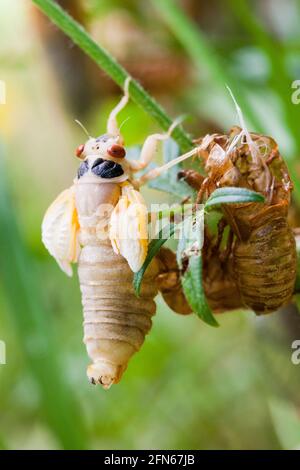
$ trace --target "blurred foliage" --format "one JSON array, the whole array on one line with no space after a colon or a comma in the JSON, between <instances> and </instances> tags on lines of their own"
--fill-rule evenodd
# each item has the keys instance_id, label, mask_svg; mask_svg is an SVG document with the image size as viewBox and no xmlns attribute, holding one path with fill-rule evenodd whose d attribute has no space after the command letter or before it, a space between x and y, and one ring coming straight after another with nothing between
<instances>
[{"instance_id":1,"label":"blurred foliage","mask_svg":"<svg viewBox=\"0 0 300 470\"><path fill-rule=\"evenodd\" d=\"M85 448L84 428L74 400L74 393L69 386L63 358L59 355L59 347L56 341L50 318L47 314L47 309L43 295L43 285L39 280L39 275L36 269L35 262L28 254L21 237L16 223L5 171L3 149L1 155L0 176L0 218L2 222L2 228L0 234L0 245L6 248L1 250L1 281L6 294L7 308L14 320L13 325L18 333L21 350L35 378L37 387L36 393L50 426L63 446L67 448ZM77 419L77 427L72 427L73 417L76 413ZM30 268L30 275L28 275L28 268Z\"/></svg>"},{"instance_id":2,"label":"blurred foliage","mask_svg":"<svg viewBox=\"0 0 300 470\"><path fill-rule=\"evenodd\" d=\"M32 9L29 0L2 0L0 8L1 41L0 46L1 78L7 82L7 104L0 107L1 132L6 148L5 168L1 173L1 232L0 339L7 343L7 364L0 367L0 447L13 448L88 448L263 449L296 448L300 442L299 396L300 368L291 363L291 342L300 337L300 316L292 323L289 309L265 318L257 318L250 312L235 312L217 317L221 327L215 330L205 325L194 316L184 317L173 314L158 298L158 309L153 328L142 349L133 359L120 384L105 392L90 386L84 375L88 361L82 339L80 294L77 279L67 279L46 252L40 241L40 224L45 209L60 191L71 185L77 164L71 157L84 136L74 123L75 114L66 107L62 88L32 21ZM160 91L160 98L172 116L188 112L193 118L185 125L197 137L208 130L227 129L237 122L233 107L222 81L234 77L233 89L246 115L248 103L257 124L253 130L263 129L278 141L297 185L300 165L298 122L299 106L290 107L291 81L300 77L299 3L291 0L241 2L216 0L212 2L189 0L177 3L185 7L188 18L180 13L180 22L192 21L196 32L200 32L203 50L198 54L199 44L193 44L193 51L183 37L184 31L169 30L165 25L164 0L149 2L143 10L138 0L120 1L89 0L83 3L87 28L97 29L97 21L121 8L133 16L147 33L171 52L192 58L185 76L188 84L171 93L166 84ZM122 114L121 120L131 116L122 129L129 145L141 144L146 135L158 129L144 112L131 104ZM85 117L85 123L92 134L104 132L106 116L118 98L113 88L94 97ZM144 193L148 201L168 201L168 196L147 188ZM94 79L103 84L100 72Z\"/></svg>"},{"instance_id":3,"label":"blurred foliage","mask_svg":"<svg viewBox=\"0 0 300 470\"><path fill-rule=\"evenodd\" d=\"M273 418L274 424L276 430L280 441L284 449L288 450L291 449L300 449L300 428L299 411L288 402L276 400L275 401L271 401L270 405L271 413Z\"/></svg>"}]
</instances>

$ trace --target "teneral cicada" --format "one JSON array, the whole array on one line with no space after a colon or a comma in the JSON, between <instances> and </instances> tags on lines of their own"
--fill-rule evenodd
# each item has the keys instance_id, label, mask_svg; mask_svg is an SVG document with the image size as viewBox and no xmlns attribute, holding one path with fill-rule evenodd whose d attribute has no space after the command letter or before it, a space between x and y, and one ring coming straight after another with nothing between
<instances>
[{"instance_id":1,"label":"teneral cicada","mask_svg":"<svg viewBox=\"0 0 300 470\"><path fill-rule=\"evenodd\" d=\"M215 246L204 251L204 260L206 267L204 277L208 299L213 307L220 305L234 308L243 305L250 308L258 314L266 314L274 311L290 300L293 294L296 274L296 254L295 241L287 219L292 185L287 168L275 142L272 138L248 132L246 128L234 127L228 135L212 135L205 148L199 153L204 160L206 177L202 177L192 170L184 171L180 176L198 190L198 202L206 200L214 189L229 186L243 187L259 192L265 196L265 203L224 204L221 208L223 216L219 224L219 232ZM222 254L220 250L222 236L228 224L230 229L226 248ZM220 297L220 282L223 283L224 294ZM214 299L214 287L217 295Z\"/></svg>"},{"instance_id":2,"label":"teneral cicada","mask_svg":"<svg viewBox=\"0 0 300 470\"><path fill-rule=\"evenodd\" d=\"M146 257L148 246L148 237L147 230L148 216L145 202L138 188L147 181L158 176L164 167L156 168L143 175L140 179L133 179L133 173L147 167L155 152L158 141L168 138L172 130L172 125L167 134L154 134L147 138L141 151L140 160L127 160L122 138L117 125L116 116L128 101L128 81L125 95L110 115L107 126L107 134L94 138L90 137L86 143L77 147L76 154L81 161L74 183L70 188L62 192L49 208L45 215L42 226L42 239L49 252L68 275L72 275L71 263L78 263L78 272L80 283L84 317L84 339L88 354L93 361L86 372L91 383L100 384L105 388L119 381L131 357L142 346L146 333L151 329L151 318L156 309L154 301L158 289L156 280L161 262L154 260L146 272L140 297L135 296L132 285L133 273L140 269ZM187 158L195 153L195 149L179 159Z\"/></svg>"}]
</instances>

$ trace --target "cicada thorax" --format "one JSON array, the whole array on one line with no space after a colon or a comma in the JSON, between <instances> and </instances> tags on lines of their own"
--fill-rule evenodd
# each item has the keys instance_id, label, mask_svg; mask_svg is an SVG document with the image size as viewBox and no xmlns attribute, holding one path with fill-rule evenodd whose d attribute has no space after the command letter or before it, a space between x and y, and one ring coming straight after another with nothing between
<instances>
[{"instance_id":1,"label":"cicada thorax","mask_svg":"<svg viewBox=\"0 0 300 470\"><path fill-rule=\"evenodd\" d=\"M276 142L271 138L257 134L250 134L251 143L243 141L236 143L228 153L230 145L239 132L240 128L234 128L228 136L219 136L209 145L207 163L215 152L215 145L227 152L225 160L218 166L210 162L208 170L208 194L217 187L231 186L244 187L259 192L265 196L265 204L256 203L223 205L222 209L224 216L235 235L232 254L233 258L233 269L237 286L244 305L254 310L257 314L268 313L276 310L291 299L294 287L296 274L296 250L294 238L287 219L292 185L287 168L278 150ZM222 165L225 171L218 171Z\"/></svg>"},{"instance_id":2,"label":"cicada thorax","mask_svg":"<svg viewBox=\"0 0 300 470\"><path fill-rule=\"evenodd\" d=\"M107 228L105 210L105 204L109 210L109 205L115 206L120 196L120 188L119 184L109 183L89 182L83 178L75 183L76 204L78 213L80 228L79 238L82 248L78 262L78 272L82 297L84 320L84 340L88 354L93 362L88 368L87 374L92 383L98 383L107 388L112 384L119 381L132 355L139 350L144 341L145 336L151 328L151 318L157 308L153 299L157 293L155 279L157 275L157 267L155 263L150 266L145 276L140 297L136 297L132 288L133 273L125 259L113 251L110 239L104 236Z\"/></svg>"}]
</instances>

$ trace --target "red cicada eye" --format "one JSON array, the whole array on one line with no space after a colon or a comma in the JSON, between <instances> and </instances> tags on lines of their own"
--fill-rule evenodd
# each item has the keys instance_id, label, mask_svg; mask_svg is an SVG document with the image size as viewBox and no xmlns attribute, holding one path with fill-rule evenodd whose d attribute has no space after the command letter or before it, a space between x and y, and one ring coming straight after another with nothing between
<instances>
[{"instance_id":1,"label":"red cicada eye","mask_svg":"<svg viewBox=\"0 0 300 470\"><path fill-rule=\"evenodd\" d=\"M82 158L82 154L84 150L84 144L82 144L78 146L75 153L78 158Z\"/></svg>"},{"instance_id":2,"label":"red cicada eye","mask_svg":"<svg viewBox=\"0 0 300 470\"><path fill-rule=\"evenodd\" d=\"M107 153L112 157L119 158L124 158L126 154L125 148L122 146L117 144L113 144L110 148L107 149Z\"/></svg>"}]
</instances>

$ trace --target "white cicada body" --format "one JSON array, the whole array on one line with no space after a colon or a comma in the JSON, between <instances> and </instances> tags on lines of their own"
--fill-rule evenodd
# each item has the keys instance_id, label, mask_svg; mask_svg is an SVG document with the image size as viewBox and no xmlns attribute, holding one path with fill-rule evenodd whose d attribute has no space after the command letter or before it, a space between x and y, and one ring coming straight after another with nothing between
<instances>
[{"instance_id":1,"label":"white cicada body","mask_svg":"<svg viewBox=\"0 0 300 470\"><path fill-rule=\"evenodd\" d=\"M88 172L75 181L75 200L80 228L79 241L82 248L78 261L78 272L81 290L84 316L84 339L88 354L93 362L88 368L88 377L92 383L101 383L105 388L119 381L131 356L139 350L144 341L145 335L151 329L151 318L156 309L153 299L157 293L155 278L158 270L153 264L146 275L141 298L135 296L132 285L133 272L129 265L135 264L135 271L141 267L147 252L147 244L146 233L141 234L144 238L126 239L116 233L130 222L127 216L128 204L121 209L119 205L128 194L134 195L137 191L128 183L122 182L123 176L114 177L105 182ZM111 239L106 236L114 233L113 243L124 248L115 248L119 253L114 252ZM138 224L144 226L145 220L136 220L133 225L133 229ZM147 217L146 211L142 211L141 217ZM141 198L139 203L145 207ZM122 194L126 187L126 195ZM131 246L123 247L126 243Z\"/></svg>"},{"instance_id":2,"label":"white cicada body","mask_svg":"<svg viewBox=\"0 0 300 470\"><path fill-rule=\"evenodd\" d=\"M93 361L87 372L90 382L108 388L119 381L132 355L139 350L151 326L151 318L156 309L154 299L157 293L156 279L159 273L159 262L154 259L145 273L140 298L135 295L132 284L133 274L141 268L146 258L148 247L147 225L148 221L147 209L143 198L137 188L170 167L170 162L163 167L152 170L137 181L132 178L133 172L146 168L153 156L157 141L167 139L174 126L172 126L167 134L155 134L146 138L139 161L128 161L125 157L126 153L116 122L116 114L128 101L128 81L125 95L119 104L112 112L108 121L108 133L95 139L90 137L86 144L79 146L76 152L77 157L82 160L77 176L72 187L64 192L55 200L46 213L42 225L42 238L46 247L67 274L72 275L71 262L78 262L78 272L82 297L84 320L84 339L88 354ZM197 148L174 160L174 164L197 153Z\"/></svg>"},{"instance_id":3,"label":"white cicada body","mask_svg":"<svg viewBox=\"0 0 300 470\"><path fill-rule=\"evenodd\" d=\"M141 195L128 180L127 165L121 161L125 155L125 148L115 143L115 138L104 135L97 139L91 139L76 152L81 156L86 155L78 170L78 175L70 189L63 192L50 207L45 215L42 227L43 242L65 272L70 275L73 273L69 263L77 261L84 316L84 339L88 354L93 362L88 368L88 378L93 383L101 383L105 389L119 381L131 356L139 350L144 341L145 335L151 329L151 317L156 311L154 299L157 293L155 279L158 273L158 268L155 262L150 266L144 280L141 297L137 298L132 288L133 272L139 270L145 259L148 247L147 232L147 211L145 203ZM111 156L112 151L120 153L122 157ZM125 227L132 233L126 233Z\"/></svg>"}]
</instances>

